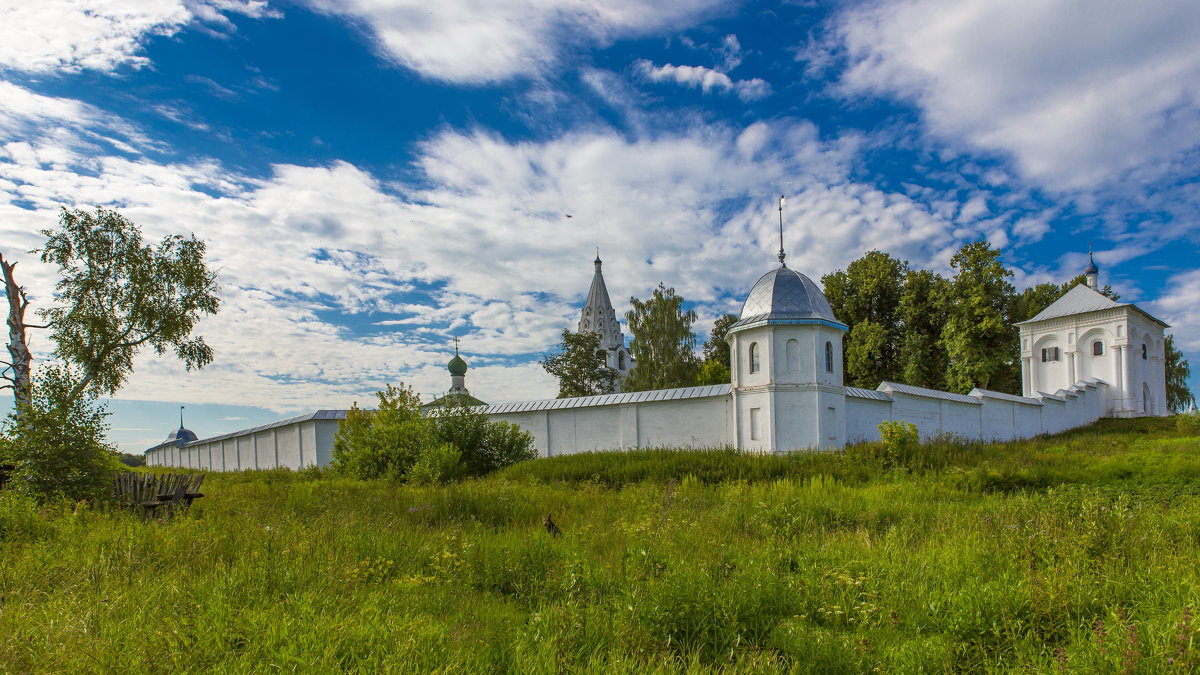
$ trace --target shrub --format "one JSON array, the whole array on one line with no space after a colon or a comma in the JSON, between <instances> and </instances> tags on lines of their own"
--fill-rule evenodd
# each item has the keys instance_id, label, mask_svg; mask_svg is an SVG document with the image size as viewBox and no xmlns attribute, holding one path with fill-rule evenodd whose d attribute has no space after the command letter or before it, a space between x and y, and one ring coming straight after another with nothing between
<instances>
[{"instance_id":1,"label":"shrub","mask_svg":"<svg viewBox=\"0 0 1200 675\"><path fill-rule=\"evenodd\" d=\"M524 460L536 458L537 454L533 447L533 437L516 425L506 422L492 422L482 413L472 407L452 404L440 408L433 412L431 418L439 441L453 445L461 451L466 474L479 476Z\"/></svg>"},{"instance_id":2,"label":"shrub","mask_svg":"<svg viewBox=\"0 0 1200 675\"><path fill-rule=\"evenodd\" d=\"M428 445L420 449L416 460L409 468L405 477L408 482L416 484L428 484L445 482L458 477L462 472L461 451L452 444L443 443Z\"/></svg>"},{"instance_id":3,"label":"shrub","mask_svg":"<svg viewBox=\"0 0 1200 675\"><path fill-rule=\"evenodd\" d=\"M884 457L885 465L891 468L907 465L918 450L920 443L918 428L910 422L898 421L883 422L878 425L884 450Z\"/></svg>"},{"instance_id":4,"label":"shrub","mask_svg":"<svg viewBox=\"0 0 1200 675\"><path fill-rule=\"evenodd\" d=\"M378 394L379 406L376 410L363 410L354 405L340 425L334 442L332 466L336 472L361 479L387 478L419 483L440 482L466 475L478 476L519 461L536 457L531 436L515 425L489 421L485 415L469 407L458 405L445 406L432 412L429 417L422 416L419 397L409 388L389 386Z\"/></svg>"},{"instance_id":5,"label":"shrub","mask_svg":"<svg viewBox=\"0 0 1200 675\"><path fill-rule=\"evenodd\" d=\"M29 404L10 415L6 439L0 445L0 464L14 465L7 487L42 501L64 498L73 501L110 499L112 495L114 475L124 468L118 461L116 451L105 442L107 410L96 404L94 395L86 394L73 398L68 395L74 383L68 370L48 367L33 382Z\"/></svg>"},{"instance_id":6,"label":"shrub","mask_svg":"<svg viewBox=\"0 0 1200 675\"><path fill-rule=\"evenodd\" d=\"M1181 433L1189 435L1195 435L1200 434L1200 412L1188 412L1176 415L1176 428Z\"/></svg>"}]
</instances>

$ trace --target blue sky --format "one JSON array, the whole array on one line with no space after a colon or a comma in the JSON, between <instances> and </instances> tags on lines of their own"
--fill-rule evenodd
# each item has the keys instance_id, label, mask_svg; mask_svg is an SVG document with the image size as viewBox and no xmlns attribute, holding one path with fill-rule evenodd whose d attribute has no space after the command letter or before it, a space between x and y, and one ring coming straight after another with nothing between
<instances>
[{"instance_id":1,"label":"blue sky","mask_svg":"<svg viewBox=\"0 0 1200 675\"><path fill-rule=\"evenodd\" d=\"M1200 354L1200 266L1196 262L1200 208L1200 4L1184 2L905 0L894 2L762 2L590 0L296 0L126 0L122 2L46 0L0 8L0 250L14 259L37 307L50 303L54 274L25 252L41 244L37 230L55 225L58 207L117 206L151 238L192 231L205 240L222 285L223 311L199 325L218 357L200 373L187 373L174 361L146 355L112 407L113 440L137 452L165 437L186 404L189 426L205 437L313 409L346 407L390 383L408 383L425 396L446 390L453 335L462 337L471 392L493 402L554 396L555 384L536 362L574 322L589 285L597 245L618 312L662 281L696 304L702 337L718 314L737 309L746 290L775 261L777 195L788 195L785 223L790 265L817 279L875 247L944 274L956 248L982 236L1001 249L1019 287L1077 275L1093 243L1103 282L1171 325L1187 355ZM53 345L35 335L33 348L44 357Z\"/></svg>"}]
</instances>

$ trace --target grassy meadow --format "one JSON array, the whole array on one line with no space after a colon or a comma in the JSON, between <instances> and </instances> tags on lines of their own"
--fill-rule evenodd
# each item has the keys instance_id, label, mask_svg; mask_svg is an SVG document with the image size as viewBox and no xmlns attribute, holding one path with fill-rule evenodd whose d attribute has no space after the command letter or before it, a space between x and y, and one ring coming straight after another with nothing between
<instances>
[{"instance_id":1,"label":"grassy meadow","mask_svg":"<svg viewBox=\"0 0 1200 675\"><path fill-rule=\"evenodd\" d=\"M1173 673L1200 669L1200 431L1179 431L1173 419L1111 421L1058 436L1002 445L936 441L899 455L870 443L838 453L760 457L725 451L646 451L535 459L481 479L436 488L347 480L316 471L210 474L191 512L165 522L145 521L132 513L70 505L44 509L0 492L0 671L74 673L277 672L821 672L964 672ZM564 533L552 538L541 523L548 512Z\"/></svg>"}]
</instances>

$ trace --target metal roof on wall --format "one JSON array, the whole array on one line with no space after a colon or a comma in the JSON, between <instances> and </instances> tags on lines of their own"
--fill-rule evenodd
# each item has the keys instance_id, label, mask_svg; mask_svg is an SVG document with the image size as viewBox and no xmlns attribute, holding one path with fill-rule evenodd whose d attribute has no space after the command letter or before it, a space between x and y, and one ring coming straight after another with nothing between
<instances>
[{"instance_id":1,"label":"metal roof on wall","mask_svg":"<svg viewBox=\"0 0 1200 675\"><path fill-rule=\"evenodd\" d=\"M475 409L487 414L498 414L587 407L702 398L729 395L731 384L701 386L592 396L494 404Z\"/></svg>"},{"instance_id":2,"label":"metal roof on wall","mask_svg":"<svg viewBox=\"0 0 1200 675\"><path fill-rule=\"evenodd\" d=\"M338 420L345 419L347 410L319 410L311 413L250 428L190 442L181 447L189 447L252 434L271 429L307 421L318 420ZM152 450L162 446L156 446Z\"/></svg>"},{"instance_id":3,"label":"metal roof on wall","mask_svg":"<svg viewBox=\"0 0 1200 675\"><path fill-rule=\"evenodd\" d=\"M846 395L859 398L883 401L889 402L893 400L891 396L884 392L876 390L865 389L845 386Z\"/></svg>"},{"instance_id":4,"label":"metal roof on wall","mask_svg":"<svg viewBox=\"0 0 1200 675\"><path fill-rule=\"evenodd\" d=\"M982 401L971 396L947 392L891 382L884 382L879 385L879 391L892 392L909 395L980 405Z\"/></svg>"}]
</instances>

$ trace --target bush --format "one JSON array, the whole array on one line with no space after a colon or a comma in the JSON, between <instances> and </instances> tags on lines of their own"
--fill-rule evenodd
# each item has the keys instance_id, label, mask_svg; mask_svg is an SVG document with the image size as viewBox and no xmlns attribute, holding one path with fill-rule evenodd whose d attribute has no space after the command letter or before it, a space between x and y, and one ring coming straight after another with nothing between
<instances>
[{"instance_id":1,"label":"bush","mask_svg":"<svg viewBox=\"0 0 1200 675\"><path fill-rule=\"evenodd\" d=\"M1189 435L1195 435L1200 434L1200 412L1188 412L1176 415L1176 428L1181 433Z\"/></svg>"},{"instance_id":2,"label":"bush","mask_svg":"<svg viewBox=\"0 0 1200 675\"><path fill-rule=\"evenodd\" d=\"M34 379L29 404L10 415L6 438L0 444L0 464L10 464L14 467L6 487L44 501L63 498L73 501L111 499L113 492L113 483L116 473L124 468L118 461L116 451L105 442L107 410L96 404L94 395L88 394L73 399L68 396L73 384L70 373L64 369L50 368Z\"/></svg>"},{"instance_id":3,"label":"bush","mask_svg":"<svg viewBox=\"0 0 1200 675\"><path fill-rule=\"evenodd\" d=\"M389 386L377 394L379 405L377 411L361 410L355 404L340 425L334 442L332 466L336 472L361 479L386 478L418 483L442 482L466 475L478 476L536 455L530 435L515 425L503 422L490 422L485 415L469 407L458 405L445 406L432 412L430 417L422 416L419 398L410 388Z\"/></svg>"},{"instance_id":4,"label":"bush","mask_svg":"<svg viewBox=\"0 0 1200 675\"><path fill-rule=\"evenodd\" d=\"M516 425L505 422L491 422L484 414L469 406L452 404L441 407L430 414L439 441L453 445L461 451L466 474L479 476L524 460L536 458L537 454L533 447L532 436Z\"/></svg>"},{"instance_id":5,"label":"bush","mask_svg":"<svg viewBox=\"0 0 1200 675\"><path fill-rule=\"evenodd\" d=\"M891 468L907 466L913 458L920 446L919 432L916 426L910 422L898 421L883 422L878 425L884 450L884 460L887 467Z\"/></svg>"}]
</instances>

